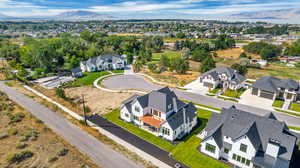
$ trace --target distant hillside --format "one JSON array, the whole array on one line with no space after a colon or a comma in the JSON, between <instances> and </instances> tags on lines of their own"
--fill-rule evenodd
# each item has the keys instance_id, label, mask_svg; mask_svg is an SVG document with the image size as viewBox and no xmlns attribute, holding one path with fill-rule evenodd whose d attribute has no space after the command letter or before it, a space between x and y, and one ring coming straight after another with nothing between
<instances>
[{"instance_id":1,"label":"distant hillside","mask_svg":"<svg viewBox=\"0 0 300 168\"><path fill-rule=\"evenodd\" d=\"M55 16L50 19L59 20L66 20L79 21L96 20L108 20L115 19L114 17L109 15L96 13L95 12L83 11L74 11L70 12L65 12Z\"/></svg>"},{"instance_id":2,"label":"distant hillside","mask_svg":"<svg viewBox=\"0 0 300 168\"><path fill-rule=\"evenodd\" d=\"M294 8L292 9L272 10L268 11L256 12L247 12L231 15L232 18L237 19L295 19L300 18L300 8Z\"/></svg>"},{"instance_id":3,"label":"distant hillside","mask_svg":"<svg viewBox=\"0 0 300 168\"><path fill-rule=\"evenodd\" d=\"M0 13L0 19L6 19L10 17Z\"/></svg>"}]
</instances>

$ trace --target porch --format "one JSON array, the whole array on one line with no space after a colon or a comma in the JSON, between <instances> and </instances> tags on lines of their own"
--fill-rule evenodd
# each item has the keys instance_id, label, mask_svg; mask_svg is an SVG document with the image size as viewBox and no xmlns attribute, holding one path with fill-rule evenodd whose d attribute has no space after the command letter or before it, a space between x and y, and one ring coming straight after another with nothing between
<instances>
[{"instance_id":1,"label":"porch","mask_svg":"<svg viewBox=\"0 0 300 168\"><path fill-rule=\"evenodd\" d=\"M140 119L143 123L144 124L140 127L147 131L157 136L159 136L160 128L161 124L165 121L160 119L159 119L156 117L152 115L148 114L142 117L140 117Z\"/></svg>"}]
</instances>

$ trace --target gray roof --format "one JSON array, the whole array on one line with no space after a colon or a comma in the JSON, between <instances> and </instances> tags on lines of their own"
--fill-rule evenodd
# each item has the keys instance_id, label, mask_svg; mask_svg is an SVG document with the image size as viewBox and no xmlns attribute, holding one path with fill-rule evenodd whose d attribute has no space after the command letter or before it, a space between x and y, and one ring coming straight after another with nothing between
<instances>
[{"instance_id":1,"label":"gray roof","mask_svg":"<svg viewBox=\"0 0 300 168\"><path fill-rule=\"evenodd\" d=\"M184 121L183 114L185 110L186 119L186 122L190 122L196 117L196 113L197 109L195 107L192 103L188 103L190 104L187 104L177 112L172 113L167 119L167 121L171 128L174 130L176 129L184 123Z\"/></svg>"},{"instance_id":2,"label":"gray roof","mask_svg":"<svg viewBox=\"0 0 300 168\"><path fill-rule=\"evenodd\" d=\"M218 80L222 80L219 77L219 75L224 74L228 77L229 80L227 80L236 84L242 83L242 82L246 80L246 78L238 73L234 69L227 67L218 67L216 68L215 68L209 71L206 72L201 76L204 77L208 75L212 76L213 79Z\"/></svg>"},{"instance_id":3,"label":"gray roof","mask_svg":"<svg viewBox=\"0 0 300 168\"><path fill-rule=\"evenodd\" d=\"M100 62L102 63L106 62L111 63L113 64L119 62L117 61L123 60L124 62L124 58L121 56L117 54L113 53L109 54L99 55L101 56L91 58L86 61L84 61L81 63L88 65L90 64L95 65Z\"/></svg>"},{"instance_id":4,"label":"gray roof","mask_svg":"<svg viewBox=\"0 0 300 168\"><path fill-rule=\"evenodd\" d=\"M195 118L196 114L195 112L197 111L195 107L192 103L187 104L178 99L178 98L175 93L168 88L169 87L165 87L156 91L152 91L149 93L142 96L139 96L135 95L126 100L122 103L122 107L125 106L131 113L131 107L134 102L138 101L142 107L142 108L146 108L149 107L158 110L158 111L166 113L173 110L175 111L167 117L167 121L172 129L175 129L183 123L183 113L185 109L185 111L187 120L191 121Z\"/></svg>"},{"instance_id":5,"label":"gray roof","mask_svg":"<svg viewBox=\"0 0 300 168\"><path fill-rule=\"evenodd\" d=\"M265 76L256 81L252 86L252 87L267 91L273 92L277 92L278 90L278 88L282 88L296 91L300 91L300 87L298 82L294 80L288 79L281 79L270 76Z\"/></svg>"},{"instance_id":6,"label":"gray roof","mask_svg":"<svg viewBox=\"0 0 300 168\"><path fill-rule=\"evenodd\" d=\"M210 137L214 137L218 144L223 144L222 137L225 136L230 137L235 140L245 135L248 137L257 151L266 151L267 145L271 139L279 141L280 143L281 152L279 154L279 158L286 160L290 160L292 155L295 144L297 139L294 135L290 133L285 123L277 120L275 116L271 113L264 116L260 116L237 109L233 106L231 108L225 109L219 114L215 113L214 112L205 129L207 133L206 139Z\"/></svg>"},{"instance_id":7,"label":"gray roof","mask_svg":"<svg viewBox=\"0 0 300 168\"><path fill-rule=\"evenodd\" d=\"M76 67L76 68L71 69L72 74L73 73L77 73L82 72L80 67Z\"/></svg>"}]
</instances>

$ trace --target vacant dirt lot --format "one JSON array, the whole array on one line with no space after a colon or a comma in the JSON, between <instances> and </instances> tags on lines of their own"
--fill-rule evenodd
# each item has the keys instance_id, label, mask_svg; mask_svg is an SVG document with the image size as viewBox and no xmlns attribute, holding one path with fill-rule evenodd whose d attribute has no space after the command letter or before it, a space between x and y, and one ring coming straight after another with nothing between
<instances>
[{"instance_id":1,"label":"vacant dirt lot","mask_svg":"<svg viewBox=\"0 0 300 168\"><path fill-rule=\"evenodd\" d=\"M216 52L218 56L218 57L223 58L238 59L241 53L244 52L242 48L234 48L232 49L220 50ZM247 53L248 56L250 56L254 59L260 59L260 56L259 55Z\"/></svg>"},{"instance_id":2,"label":"vacant dirt lot","mask_svg":"<svg viewBox=\"0 0 300 168\"><path fill-rule=\"evenodd\" d=\"M87 167L96 168L97 166L93 164L90 160L54 133L39 120L34 117L29 113L14 103L7 99L6 95L0 93L0 163L0 167L11 168L31 168L35 167L40 168L44 167L61 168L82 168ZM21 159L21 158L13 160L12 155L22 152L22 151L33 152L31 157Z\"/></svg>"},{"instance_id":3,"label":"vacant dirt lot","mask_svg":"<svg viewBox=\"0 0 300 168\"><path fill-rule=\"evenodd\" d=\"M109 113L113 109L120 107L121 102L132 96L135 93L115 93L105 92L93 87L87 86L82 86L84 87L69 88L65 89L65 90L67 97L72 98L74 102L77 102L81 101L81 95L84 94L84 96L87 106L91 108L91 112L101 114Z\"/></svg>"}]
</instances>

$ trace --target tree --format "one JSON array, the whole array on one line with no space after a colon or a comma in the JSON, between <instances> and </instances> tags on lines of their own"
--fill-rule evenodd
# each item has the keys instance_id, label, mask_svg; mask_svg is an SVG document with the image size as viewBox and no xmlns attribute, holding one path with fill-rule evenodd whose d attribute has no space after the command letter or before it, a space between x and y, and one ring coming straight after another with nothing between
<instances>
[{"instance_id":1,"label":"tree","mask_svg":"<svg viewBox=\"0 0 300 168\"><path fill-rule=\"evenodd\" d=\"M140 60L136 60L133 65L133 68L134 72L139 72L143 66L143 64Z\"/></svg>"},{"instance_id":2,"label":"tree","mask_svg":"<svg viewBox=\"0 0 300 168\"><path fill-rule=\"evenodd\" d=\"M182 50L181 57L186 60L188 60L190 57L191 52L189 48L183 48Z\"/></svg>"},{"instance_id":3,"label":"tree","mask_svg":"<svg viewBox=\"0 0 300 168\"><path fill-rule=\"evenodd\" d=\"M260 51L261 58L265 60L266 60L272 59L280 55L281 51L282 50L277 47L272 45L269 45L265 47Z\"/></svg>"},{"instance_id":4,"label":"tree","mask_svg":"<svg viewBox=\"0 0 300 168\"><path fill-rule=\"evenodd\" d=\"M170 62L169 58L165 55L162 55L159 61L159 66L162 68L168 69L166 68L170 66Z\"/></svg>"},{"instance_id":5,"label":"tree","mask_svg":"<svg viewBox=\"0 0 300 168\"><path fill-rule=\"evenodd\" d=\"M178 38L182 39L186 37L185 33L181 32L177 32L179 33L176 33L176 38Z\"/></svg>"},{"instance_id":6,"label":"tree","mask_svg":"<svg viewBox=\"0 0 300 168\"><path fill-rule=\"evenodd\" d=\"M17 73L18 76L24 78L28 76L29 74L29 73L23 66L19 65L17 65L18 72Z\"/></svg>"},{"instance_id":7,"label":"tree","mask_svg":"<svg viewBox=\"0 0 300 168\"><path fill-rule=\"evenodd\" d=\"M236 63L232 65L231 68L237 70L238 73L242 75L245 75L248 71L247 66L243 65L241 65Z\"/></svg>"},{"instance_id":8,"label":"tree","mask_svg":"<svg viewBox=\"0 0 300 168\"><path fill-rule=\"evenodd\" d=\"M130 64L133 62L134 58L133 54L129 53L128 52L126 59L127 59L127 63Z\"/></svg>"},{"instance_id":9,"label":"tree","mask_svg":"<svg viewBox=\"0 0 300 168\"><path fill-rule=\"evenodd\" d=\"M242 58L247 58L248 57L245 52L242 52L239 57Z\"/></svg>"},{"instance_id":10,"label":"tree","mask_svg":"<svg viewBox=\"0 0 300 168\"><path fill-rule=\"evenodd\" d=\"M175 70L177 73L182 74L183 74L187 72L189 68L189 64L188 61L180 57L176 57L172 59L170 63L170 68L171 70Z\"/></svg>"},{"instance_id":11,"label":"tree","mask_svg":"<svg viewBox=\"0 0 300 168\"><path fill-rule=\"evenodd\" d=\"M192 54L192 60L195 61L200 62L204 60L204 59L208 57L212 57L210 53L207 51L203 49L199 48L198 48L194 50Z\"/></svg>"},{"instance_id":12,"label":"tree","mask_svg":"<svg viewBox=\"0 0 300 168\"><path fill-rule=\"evenodd\" d=\"M61 98L66 99L65 91L61 88L57 88L56 91L56 95Z\"/></svg>"},{"instance_id":13,"label":"tree","mask_svg":"<svg viewBox=\"0 0 300 168\"><path fill-rule=\"evenodd\" d=\"M157 67L156 63L152 62L151 62L147 64L148 68L151 72L155 72L157 68Z\"/></svg>"},{"instance_id":14,"label":"tree","mask_svg":"<svg viewBox=\"0 0 300 168\"><path fill-rule=\"evenodd\" d=\"M200 66L199 71L202 73L206 72L216 67L215 65L215 61L214 61L212 56L208 57L206 57Z\"/></svg>"},{"instance_id":15,"label":"tree","mask_svg":"<svg viewBox=\"0 0 300 168\"><path fill-rule=\"evenodd\" d=\"M295 63L295 67L300 68L300 62L296 62L298 63Z\"/></svg>"}]
</instances>

